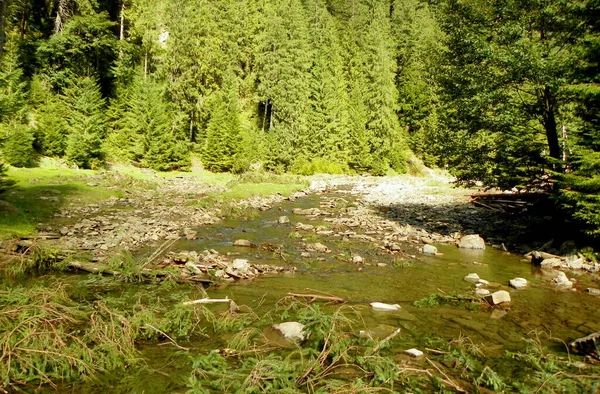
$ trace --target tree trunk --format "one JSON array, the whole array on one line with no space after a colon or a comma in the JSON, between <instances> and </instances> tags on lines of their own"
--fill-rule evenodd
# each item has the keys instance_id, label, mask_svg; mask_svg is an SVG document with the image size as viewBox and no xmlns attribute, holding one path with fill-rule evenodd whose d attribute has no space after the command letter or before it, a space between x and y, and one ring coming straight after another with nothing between
<instances>
[{"instance_id":1,"label":"tree trunk","mask_svg":"<svg viewBox=\"0 0 600 394\"><path fill-rule=\"evenodd\" d=\"M2 64L2 58L4 51L4 47L6 39L5 28L5 24L8 5L9 0L0 0L0 67Z\"/></svg>"},{"instance_id":2,"label":"tree trunk","mask_svg":"<svg viewBox=\"0 0 600 394\"><path fill-rule=\"evenodd\" d=\"M56 0L56 14L54 24L54 30L56 34L62 31L65 23L70 15L70 0Z\"/></svg>"},{"instance_id":3,"label":"tree trunk","mask_svg":"<svg viewBox=\"0 0 600 394\"><path fill-rule=\"evenodd\" d=\"M542 93L543 107L543 124L546 134L550 157L557 159L560 159L560 148L557 129L557 125L555 115L555 99L553 94L548 86L545 86Z\"/></svg>"},{"instance_id":4,"label":"tree trunk","mask_svg":"<svg viewBox=\"0 0 600 394\"><path fill-rule=\"evenodd\" d=\"M119 36L119 40L122 41L123 41L125 37L124 34L124 22L125 6L125 2L123 1L121 2L120 19Z\"/></svg>"}]
</instances>

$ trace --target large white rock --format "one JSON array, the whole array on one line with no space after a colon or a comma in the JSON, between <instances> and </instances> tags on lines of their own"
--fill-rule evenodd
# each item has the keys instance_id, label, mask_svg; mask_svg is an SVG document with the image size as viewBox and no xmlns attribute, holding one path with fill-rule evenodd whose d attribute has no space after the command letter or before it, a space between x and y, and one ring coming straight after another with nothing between
<instances>
[{"instance_id":1,"label":"large white rock","mask_svg":"<svg viewBox=\"0 0 600 394\"><path fill-rule=\"evenodd\" d=\"M518 277L510 280L509 283L510 286L516 289L521 289L527 287L528 283L526 279Z\"/></svg>"},{"instance_id":2,"label":"large white rock","mask_svg":"<svg viewBox=\"0 0 600 394\"><path fill-rule=\"evenodd\" d=\"M569 280L569 279L563 271L558 271L552 281L556 286L564 289L568 289L573 287L573 282Z\"/></svg>"},{"instance_id":3,"label":"large white rock","mask_svg":"<svg viewBox=\"0 0 600 394\"><path fill-rule=\"evenodd\" d=\"M402 308L397 304L387 304L379 302L372 302L370 304L374 310L381 311L396 311Z\"/></svg>"},{"instance_id":4,"label":"large white rock","mask_svg":"<svg viewBox=\"0 0 600 394\"><path fill-rule=\"evenodd\" d=\"M482 250L485 249L485 242L477 233L472 235L468 235L464 236L459 240L458 245L459 248L468 249L478 249Z\"/></svg>"},{"instance_id":5,"label":"large white rock","mask_svg":"<svg viewBox=\"0 0 600 394\"><path fill-rule=\"evenodd\" d=\"M241 273L245 274L249 271L251 267L247 259L236 259L232 261L231 267Z\"/></svg>"},{"instance_id":6,"label":"large white rock","mask_svg":"<svg viewBox=\"0 0 600 394\"><path fill-rule=\"evenodd\" d=\"M285 323L276 324L271 327L276 330L277 330L281 333L283 337L291 341L298 342L303 342L306 338L305 327L302 323L296 322L283 322Z\"/></svg>"},{"instance_id":7,"label":"large white rock","mask_svg":"<svg viewBox=\"0 0 600 394\"><path fill-rule=\"evenodd\" d=\"M497 305L503 303L510 302L511 300L510 294L507 291L501 290L493 293L485 297L485 300L492 305Z\"/></svg>"},{"instance_id":8,"label":"large white rock","mask_svg":"<svg viewBox=\"0 0 600 394\"><path fill-rule=\"evenodd\" d=\"M437 253L437 249L435 246L427 244L426 243L423 247L423 253L435 255Z\"/></svg>"},{"instance_id":9,"label":"large white rock","mask_svg":"<svg viewBox=\"0 0 600 394\"><path fill-rule=\"evenodd\" d=\"M546 258L548 259L544 259L540 264L541 269L542 268L549 269L559 267L563 264L562 260L558 258Z\"/></svg>"},{"instance_id":10,"label":"large white rock","mask_svg":"<svg viewBox=\"0 0 600 394\"><path fill-rule=\"evenodd\" d=\"M465 280L465 281L473 283L478 283L480 280L480 278L477 273L471 273L469 274L462 279Z\"/></svg>"}]
</instances>

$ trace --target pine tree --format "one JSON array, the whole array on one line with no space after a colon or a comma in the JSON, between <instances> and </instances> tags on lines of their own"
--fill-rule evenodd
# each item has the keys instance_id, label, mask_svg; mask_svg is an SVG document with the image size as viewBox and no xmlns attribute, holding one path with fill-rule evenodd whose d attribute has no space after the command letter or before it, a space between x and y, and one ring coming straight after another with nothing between
<instances>
[{"instance_id":1,"label":"pine tree","mask_svg":"<svg viewBox=\"0 0 600 394\"><path fill-rule=\"evenodd\" d=\"M77 166L85 168L97 168L103 163L103 152L101 148L101 141L105 137L107 125L104 112L105 102L100 93L99 87L92 77L78 77L72 85L65 89L62 98L66 111L67 130L68 134L66 150L66 158Z\"/></svg>"}]
</instances>

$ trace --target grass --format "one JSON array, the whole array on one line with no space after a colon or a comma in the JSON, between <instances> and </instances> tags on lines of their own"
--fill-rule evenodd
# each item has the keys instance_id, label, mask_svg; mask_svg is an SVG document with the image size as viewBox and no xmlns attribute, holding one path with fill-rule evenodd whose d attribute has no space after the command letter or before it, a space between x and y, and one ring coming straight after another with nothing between
<instances>
[{"instance_id":1,"label":"grass","mask_svg":"<svg viewBox=\"0 0 600 394\"><path fill-rule=\"evenodd\" d=\"M95 177L99 172L88 170L54 169L35 168L31 169L21 169L9 168L8 177L16 182L16 186L2 195L2 200L6 201L0 206L0 239L7 239L15 236L22 237L37 234L37 224L48 222L56 212L67 205L72 203L80 205L96 203L112 196L120 196L121 192L117 190L111 190L97 182ZM87 186L91 182L98 183L98 186Z\"/></svg>"}]
</instances>

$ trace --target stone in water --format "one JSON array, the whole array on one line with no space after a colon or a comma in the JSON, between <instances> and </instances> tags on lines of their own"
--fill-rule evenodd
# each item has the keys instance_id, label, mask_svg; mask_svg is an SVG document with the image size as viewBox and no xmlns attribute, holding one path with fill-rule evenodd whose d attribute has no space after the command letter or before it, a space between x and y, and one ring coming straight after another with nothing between
<instances>
[{"instance_id":1,"label":"stone in water","mask_svg":"<svg viewBox=\"0 0 600 394\"><path fill-rule=\"evenodd\" d=\"M415 348L410 348L412 349L405 350L404 353L409 355L410 356L415 358L422 357L424 353L421 351Z\"/></svg>"},{"instance_id":2,"label":"stone in water","mask_svg":"<svg viewBox=\"0 0 600 394\"><path fill-rule=\"evenodd\" d=\"M485 297L485 300L492 305L497 305L503 303L510 302L511 300L510 294L507 291L501 290L493 293Z\"/></svg>"},{"instance_id":3,"label":"stone in water","mask_svg":"<svg viewBox=\"0 0 600 394\"><path fill-rule=\"evenodd\" d=\"M526 279L522 278L515 278L511 280L510 279L509 284L510 286L516 289L521 289L527 287L528 283Z\"/></svg>"},{"instance_id":4,"label":"stone in water","mask_svg":"<svg viewBox=\"0 0 600 394\"><path fill-rule=\"evenodd\" d=\"M437 248L434 246L427 244L423 246L423 253L428 254L435 255L437 252Z\"/></svg>"},{"instance_id":5,"label":"stone in water","mask_svg":"<svg viewBox=\"0 0 600 394\"><path fill-rule=\"evenodd\" d=\"M466 281L468 282L477 283L480 281L480 277L475 273L471 273L469 274L462 279Z\"/></svg>"},{"instance_id":6,"label":"stone in water","mask_svg":"<svg viewBox=\"0 0 600 394\"><path fill-rule=\"evenodd\" d=\"M402 308L397 304L387 304L379 302L372 302L370 304L374 310L383 311L396 311Z\"/></svg>"}]
</instances>

